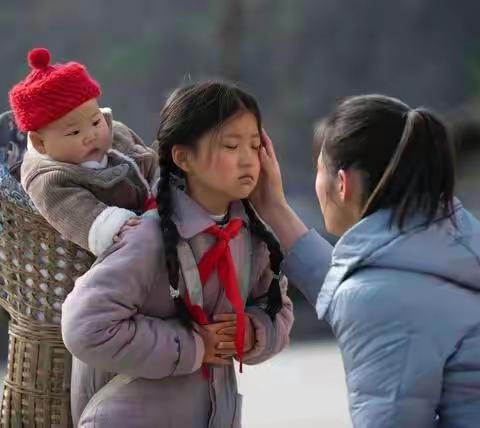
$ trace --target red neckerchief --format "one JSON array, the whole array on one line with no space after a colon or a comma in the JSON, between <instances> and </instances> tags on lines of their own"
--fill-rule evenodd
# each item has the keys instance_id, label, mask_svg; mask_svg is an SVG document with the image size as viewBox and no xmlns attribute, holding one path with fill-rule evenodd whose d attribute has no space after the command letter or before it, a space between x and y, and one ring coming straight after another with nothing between
<instances>
[{"instance_id":1,"label":"red neckerchief","mask_svg":"<svg viewBox=\"0 0 480 428\"><path fill-rule=\"evenodd\" d=\"M145 212L153 209L157 209L157 205L156 198L153 196L151 195L145 199L144 204L143 211L145 211Z\"/></svg>"},{"instance_id":2,"label":"red neckerchief","mask_svg":"<svg viewBox=\"0 0 480 428\"><path fill-rule=\"evenodd\" d=\"M227 297L231 304L233 309L237 316L237 324L235 342L236 349L240 365L240 372L242 372L243 364L243 352L245 336L245 324L246 320L243 300L240 292L236 275L234 263L229 246L229 241L235 237L239 232L243 225L243 221L239 219L233 219L223 229L216 225L210 227L203 232L215 236L217 239L216 243L205 253L198 264L199 273L202 286L206 284L214 270L217 269L220 282L224 289ZM210 322L202 307L198 305L192 305L187 292L185 301L190 313L197 323L204 326Z\"/></svg>"}]
</instances>

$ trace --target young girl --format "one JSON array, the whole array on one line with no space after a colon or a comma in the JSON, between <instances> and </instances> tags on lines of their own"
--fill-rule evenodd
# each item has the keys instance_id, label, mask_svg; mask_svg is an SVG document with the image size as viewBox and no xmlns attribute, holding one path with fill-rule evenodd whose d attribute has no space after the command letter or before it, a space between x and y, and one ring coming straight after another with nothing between
<instances>
[{"instance_id":1,"label":"young girl","mask_svg":"<svg viewBox=\"0 0 480 428\"><path fill-rule=\"evenodd\" d=\"M317 172L316 189L327 230L340 237L333 251L331 265L327 264L329 249L325 242L313 231L308 232L284 201L279 170L271 146L267 141L268 153L262 151L261 158L264 170L258 195L268 195L263 199L256 199L255 207L270 224L284 246L289 249L283 268L291 281L298 285L316 308L318 316L331 324L343 356L352 418L355 428L375 428L480 427L480 224L454 197L454 169L453 150L443 124L428 110L411 108L398 100L382 96L370 95L349 98L336 107L317 136L321 147Z\"/></svg>"},{"instance_id":2,"label":"young girl","mask_svg":"<svg viewBox=\"0 0 480 428\"><path fill-rule=\"evenodd\" d=\"M63 307L62 330L65 344L75 357L72 378L72 411L75 424L84 427L239 427L241 406L232 360L236 358L242 364L256 364L273 356L286 346L293 320L292 305L286 294L286 279L280 276L279 268L282 257L279 245L245 200L256 186L260 168L259 159L261 117L255 98L234 86L217 82L205 82L188 86L174 92L161 114L158 136L161 178L157 197L159 212L145 217L135 230L127 230L119 241L102 256L89 272L79 279Z\"/></svg>"}]
</instances>

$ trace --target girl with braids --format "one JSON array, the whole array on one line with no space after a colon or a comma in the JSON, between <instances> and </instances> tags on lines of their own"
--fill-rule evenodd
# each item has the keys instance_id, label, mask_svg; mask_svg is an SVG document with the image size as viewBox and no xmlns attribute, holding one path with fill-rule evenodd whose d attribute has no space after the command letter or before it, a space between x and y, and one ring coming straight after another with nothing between
<instances>
[{"instance_id":1,"label":"girl with braids","mask_svg":"<svg viewBox=\"0 0 480 428\"><path fill-rule=\"evenodd\" d=\"M74 356L72 379L72 411L75 424L82 427L240 427L241 398L238 394L233 359L238 360L240 372L243 364L257 364L273 356L286 346L293 321L292 305L286 294L286 278L280 274L281 248L246 200L256 185L260 170L261 118L257 103L251 95L230 84L208 81L189 85L173 92L161 113L157 138L161 175L157 193L157 210L149 211L138 225L125 231L120 238L76 284L63 307L62 330L65 343Z\"/></svg>"},{"instance_id":2,"label":"girl with braids","mask_svg":"<svg viewBox=\"0 0 480 428\"><path fill-rule=\"evenodd\" d=\"M329 321L338 341L345 367L351 414L354 428L428 428L474 428L480 425L480 224L454 197L454 167L453 150L442 122L427 109L412 109L400 101L383 96L372 95L348 98L339 104L322 125L316 137L319 148L316 189L327 230L340 237L334 249L328 274L325 261L331 250L314 231L308 231L288 205L283 194L279 168L270 141L261 151L262 175L253 199L256 210L268 222L288 253L283 263L283 270L316 307L318 316Z\"/></svg>"}]
</instances>

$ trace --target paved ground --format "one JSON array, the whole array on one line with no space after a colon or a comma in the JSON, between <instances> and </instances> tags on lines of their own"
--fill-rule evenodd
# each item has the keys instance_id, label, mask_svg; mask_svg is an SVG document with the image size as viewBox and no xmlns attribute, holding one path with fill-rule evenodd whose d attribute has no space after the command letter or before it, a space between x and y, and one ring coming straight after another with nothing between
<instances>
[{"instance_id":1,"label":"paved ground","mask_svg":"<svg viewBox=\"0 0 480 428\"><path fill-rule=\"evenodd\" d=\"M243 396L243 428L252 428L350 428L351 424L349 419L343 369L339 352L332 341L321 341L293 345L287 350L271 360L254 367L245 367L244 374L239 375L239 388Z\"/></svg>"},{"instance_id":2,"label":"paved ground","mask_svg":"<svg viewBox=\"0 0 480 428\"><path fill-rule=\"evenodd\" d=\"M350 428L342 366L340 356L333 342L325 341L307 344L295 345L273 359L255 367L245 367L243 375L238 375L240 392L243 396L243 428ZM0 366L0 375L3 380L5 368Z\"/></svg>"}]
</instances>

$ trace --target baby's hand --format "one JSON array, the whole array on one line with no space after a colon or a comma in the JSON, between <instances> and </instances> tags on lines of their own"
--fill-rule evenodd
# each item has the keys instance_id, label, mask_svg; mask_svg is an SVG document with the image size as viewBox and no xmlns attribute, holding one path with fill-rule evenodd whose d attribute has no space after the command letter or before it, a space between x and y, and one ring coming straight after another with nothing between
<instances>
[{"instance_id":1,"label":"baby's hand","mask_svg":"<svg viewBox=\"0 0 480 428\"><path fill-rule=\"evenodd\" d=\"M129 219L128 219L120 229L118 233L113 238L113 242L119 242L121 238L120 239L120 235L130 229L132 229L142 222L140 217L133 217Z\"/></svg>"}]
</instances>

